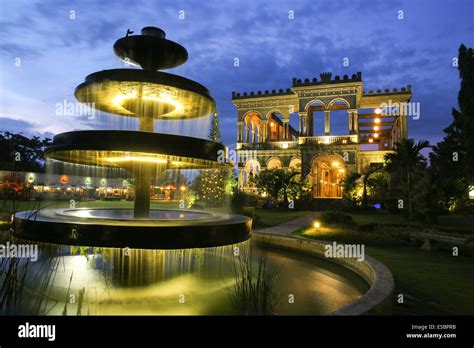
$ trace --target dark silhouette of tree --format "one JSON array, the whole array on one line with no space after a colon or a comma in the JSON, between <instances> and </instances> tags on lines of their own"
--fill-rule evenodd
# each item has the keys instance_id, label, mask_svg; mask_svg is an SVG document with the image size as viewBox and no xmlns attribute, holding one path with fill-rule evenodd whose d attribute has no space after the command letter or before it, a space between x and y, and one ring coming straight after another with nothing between
<instances>
[{"instance_id":1,"label":"dark silhouette of tree","mask_svg":"<svg viewBox=\"0 0 474 348\"><path fill-rule=\"evenodd\" d=\"M453 121L444 131L446 135L443 140L436 145L430 155L430 160L433 171L433 176L438 188L442 191L445 208L447 208L455 201L462 201L467 202L468 196L469 186L474 184L474 71L474 60L472 48L467 48L462 44L459 49L458 66L461 81L458 96L458 108L452 108Z\"/></svg>"},{"instance_id":2,"label":"dark silhouette of tree","mask_svg":"<svg viewBox=\"0 0 474 348\"><path fill-rule=\"evenodd\" d=\"M421 153L422 149L429 147L429 142L425 140L421 140L417 143L415 143L414 139L402 139L396 143L396 149L394 153L385 154L386 168L391 177L391 181L398 181L398 186L404 194L403 200L408 203L408 214L410 218L413 218L412 192L414 183L414 177L419 169L426 169L426 160Z\"/></svg>"},{"instance_id":3,"label":"dark silhouette of tree","mask_svg":"<svg viewBox=\"0 0 474 348\"><path fill-rule=\"evenodd\" d=\"M20 133L0 132L0 169L4 170L27 171L33 171L40 172L44 170L45 164L45 159L44 154L45 150L51 143L51 139L47 138L41 138L37 136L33 136L29 138Z\"/></svg>"},{"instance_id":4,"label":"dark silhouette of tree","mask_svg":"<svg viewBox=\"0 0 474 348\"><path fill-rule=\"evenodd\" d=\"M299 177L300 173L296 171L281 168L279 169L265 170L260 172L259 174L251 178L251 182L255 183L258 191L263 193L265 192L277 201L283 198L283 201L287 207L289 201L288 196L291 191L297 192L300 191L299 187L303 183L297 179ZM292 188L292 186L297 186L296 188Z\"/></svg>"}]
</instances>

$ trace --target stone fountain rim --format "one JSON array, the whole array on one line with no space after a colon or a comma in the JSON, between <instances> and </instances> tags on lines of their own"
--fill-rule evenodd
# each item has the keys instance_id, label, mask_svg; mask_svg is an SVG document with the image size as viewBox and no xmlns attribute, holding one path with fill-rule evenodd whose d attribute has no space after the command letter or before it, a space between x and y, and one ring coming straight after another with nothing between
<instances>
[{"instance_id":1,"label":"stone fountain rim","mask_svg":"<svg viewBox=\"0 0 474 348\"><path fill-rule=\"evenodd\" d=\"M254 233L252 239L258 243L265 245L321 258L349 269L359 275L367 282L370 287L368 291L359 299L340 308L329 315L370 315L391 314L392 298L394 287L394 279L392 274L388 267L373 257L365 255L365 261L358 261L354 259L334 258L326 258L324 255L324 246L331 242L313 240L306 238L294 236L285 236L268 233Z\"/></svg>"},{"instance_id":2,"label":"stone fountain rim","mask_svg":"<svg viewBox=\"0 0 474 348\"><path fill-rule=\"evenodd\" d=\"M91 246L110 248L165 249L179 249L215 247L236 244L248 240L251 236L252 219L242 215L214 213L215 219L181 221L187 224L175 224L176 220L170 220L167 224L162 221L149 221L138 219L132 223L126 223L122 220L109 220L73 218L55 215L56 209L45 209L39 212L37 211L28 211L18 212L15 216L15 228L14 235L22 239L64 245ZM175 209L179 211L189 211L186 209Z\"/></svg>"}]
</instances>

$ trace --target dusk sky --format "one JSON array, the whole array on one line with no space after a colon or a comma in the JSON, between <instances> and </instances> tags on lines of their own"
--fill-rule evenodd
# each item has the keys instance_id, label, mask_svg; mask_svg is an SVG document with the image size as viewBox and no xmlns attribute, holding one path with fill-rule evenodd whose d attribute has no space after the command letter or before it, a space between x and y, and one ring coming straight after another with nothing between
<instances>
[{"instance_id":1,"label":"dusk sky","mask_svg":"<svg viewBox=\"0 0 474 348\"><path fill-rule=\"evenodd\" d=\"M474 0L443 1L439 0L375 1L338 0L334 1L221 1L43 1L15 1L0 2L0 130L42 135L82 129L113 129L137 127L135 120L101 114L93 121L84 116L56 114L57 103L75 103L74 90L88 74L105 69L119 68L125 65L113 54L112 45L130 29L139 34L143 26L156 26L166 30L167 38L183 45L189 52L188 62L182 66L168 71L194 80L206 86L217 102L224 141L228 146L236 142L236 110L231 101L231 92L289 88L293 77L311 78L327 71L337 75L351 74L361 71L365 89L382 89L412 85L413 101L420 103L421 113L419 120L409 120L408 127L409 136L418 139L424 138L436 143L443 137L442 131L451 121L451 108L458 105L459 73L452 63L462 42L469 47L474 46ZM182 123L158 122L156 131L179 132L200 137L208 137L209 118ZM347 118L334 120L336 133L344 133L344 129L337 126L337 121L347 124ZM344 57L349 58L349 67L342 66ZM239 58L240 66L234 67L234 58ZM294 19L289 19L289 11L293 11Z\"/></svg>"}]
</instances>

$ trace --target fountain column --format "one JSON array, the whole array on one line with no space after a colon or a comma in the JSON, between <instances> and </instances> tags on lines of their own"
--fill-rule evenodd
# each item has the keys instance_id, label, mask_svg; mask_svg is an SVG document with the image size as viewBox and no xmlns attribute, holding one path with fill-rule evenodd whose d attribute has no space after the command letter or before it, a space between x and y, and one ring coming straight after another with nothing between
<instances>
[{"instance_id":1,"label":"fountain column","mask_svg":"<svg viewBox=\"0 0 474 348\"><path fill-rule=\"evenodd\" d=\"M134 171L135 177L135 190L134 213L134 218L149 218L150 204L151 171L149 165L142 164L138 164Z\"/></svg>"}]
</instances>

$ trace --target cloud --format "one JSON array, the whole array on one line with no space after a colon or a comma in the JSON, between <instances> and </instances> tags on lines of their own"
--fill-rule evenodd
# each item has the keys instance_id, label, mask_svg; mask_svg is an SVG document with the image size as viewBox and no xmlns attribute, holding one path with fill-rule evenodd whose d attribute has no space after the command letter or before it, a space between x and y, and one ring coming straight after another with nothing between
<instances>
[{"instance_id":1,"label":"cloud","mask_svg":"<svg viewBox=\"0 0 474 348\"><path fill-rule=\"evenodd\" d=\"M136 120L99 113L95 121L79 116L65 117L54 113L55 105L64 101L74 101L73 90L88 74L104 69L124 67L112 52L112 44L130 28L138 33L143 26L154 25L164 28L169 38L182 44L189 51L189 60L185 65L169 71L198 81L208 87L217 102L224 141L234 144L236 135L236 111L230 100L232 91L268 90L291 87L291 77L310 78L326 70L341 75L362 71L366 89L391 88L412 84L415 102L421 102L422 116L418 122L409 122L409 134L418 137L439 137L443 128L450 122L450 110L455 104L459 84L457 71L450 65L461 41L471 46L474 28L469 15L473 9L473 1L461 0L453 4L438 0L402 1L292 1L288 0L266 1L235 0L231 1L123 1L109 2L60 0L53 3L37 1L16 1L2 3L0 14L0 117L26 122L24 129L55 133L76 129L137 128ZM207 137L209 121L195 120L179 124L175 122L157 122L157 130L165 132L183 132L188 135ZM343 67L342 60L349 57L350 67ZM21 67L14 67L16 57L21 58ZM397 18L400 9L404 14L403 21ZM234 58L239 58L240 66L234 67ZM294 19L289 19L289 11L293 11Z\"/></svg>"}]
</instances>

